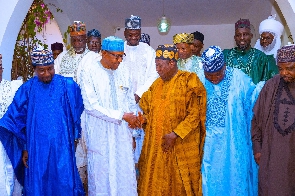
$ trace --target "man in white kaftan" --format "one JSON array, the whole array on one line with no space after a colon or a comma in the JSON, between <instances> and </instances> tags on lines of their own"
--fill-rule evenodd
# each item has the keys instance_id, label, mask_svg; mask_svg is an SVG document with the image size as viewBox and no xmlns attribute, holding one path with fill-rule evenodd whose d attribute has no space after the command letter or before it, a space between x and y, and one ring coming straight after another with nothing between
<instances>
[{"instance_id":1,"label":"man in white kaftan","mask_svg":"<svg viewBox=\"0 0 295 196\"><path fill-rule=\"evenodd\" d=\"M72 47L69 51L65 51L59 54L55 61L54 60L55 73L67 77L72 77L79 85L81 80L80 75L81 77L81 69L86 66L92 63L93 60L98 61L101 59L101 55L89 50L86 46L86 29L85 24L79 21L75 21L75 22L70 28L71 43ZM83 112L81 116L81 124L82 130L81 134L82 136L77 146L76 153L76 162L79 172L81 178L85 188L87 188L87 182L86 184L87 174L86 168L87 162L87 152L85 142L84 127L84 123L85 113Z\"/></svg>"},{"instance_id":2,"label":"man in white kaftan","mask_svg":"<svg viewBox=\"0 0 295 196\"><path fill-rule=\"evenodd\" d=\"M21 187L19 183L17 181L15 177L12 165L1 142L0 143L0 195L2 196L21 195ZM15 93L19 87L22 83L22 81L20 80L9 81L2 79L3 70L2 63L2 56L0 53L0 119L1 119L3 115L4 115L13 99Z\"/></svg>"},{"instance_id":3,"label":"man in white kaftan","mask_svg":"<svg viewBox=\"0 0 295 196\"><path fill-rule=\"evenodd\" d=\"M126 40L124 47L124 51L126 55L123 60L124 65L127 69L131 75L133 87L133 95L134 93L136 103L138 103L143 93L148 90L152 83L159 77L156 71L155 58L155 50L146 43L140 42L141 36L141 17L131 15L131 17L125 20L125 28L124 35ZM144 137L144 133L141 129L137 131L136 139L135 158L135 162L137 163L139 158L143 142ZM137 111L141 111L141 110L137 104Z\"/></svg>"},{"instance_id":4,"label":"man in white kaftan","mask_svg":"<svg viewBox=\"0 0 295 196\"><path fill-rule=\"evenodd\" d=\"M122 39L112 36L104 39L102 43L102 57L101 61L92 64L82 69L81 86L83 99L86 113L85 130L86 136L88 165L87 169L88 173L88 192L89 196L103 195L110 196L126 195L131 196L137 195L137 187L132 146L132 130L129 128L135 128L140 127L140 123L138 119L132 112L136 111L136 106L132 89L132 85L128 70L123 68L124 65L119 65L123 58L124 52L124 42Z\"/></svg>"}]
</instances>

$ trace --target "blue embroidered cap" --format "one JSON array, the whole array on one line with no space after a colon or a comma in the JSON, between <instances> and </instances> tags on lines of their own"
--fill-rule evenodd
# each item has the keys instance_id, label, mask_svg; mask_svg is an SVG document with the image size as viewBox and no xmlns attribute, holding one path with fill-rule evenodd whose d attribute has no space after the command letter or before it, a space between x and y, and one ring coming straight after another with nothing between
<instances>
[{"instance_id":1,"label":"blue embroidered cap","mask_svg":"<svg viewBox=\"0 0 295 196\"><path fill-rule=\"evenodd\" d=\"M141 29L141 19L140 17L131 15L131 17L126 19L125 20L125 28L128 29Z\"/></svg>"},{"instance_id":2,"label":"blue embroidered cap","mask_svg":"<svg viewBox=\"0 0 295 196\"><path fill-rule=\"evenodd\" d=\"M210 46L209 48L205 50L202 54L202 59L203 67L204 71L209 72L216 72L220 70L225 64L224 60L224 56L220 47L218 46Z\"/></svg>"},{"instance_id":3,"label":"blue embroidered cap","mask_svg":"<svg viewBox=\"0 0 295 196\"><path fill-rule=\"evenodd\" d=\"M47 50L33 50L32 54L31 52L31 57L32 65L35 66L45 66L49 65L54 64L54 60L53 56L51 52Z\"/></svg>"},{"instance_id":4,"label":"blue embroidered cap","mask_svg":"<svg viewBox=\"0 0 295 196\"><path fill-rule=\"evenodd\" d=\"M124 40L118 37L112 36L110 36L108 37L104 39L103 38L102 45L102 50L118 52L123 52L124 50Z\"/></svg>"},{"instance_id":5,"label":"blue embroidered cap","mask_svg":"<svg viewBox=\"0 0 295 196\"><path fill-rule=\"evenodd\" d=\"M142 33L141 34L141 39L139 41L144 43L148 43L146 44L150 45L150 36L148 34Z\"/></svg>"},{"instance_id":6,"label":"blue embroidered cap","mask_svg":"<svg viewBox=\"0 0 295 196\"><path fill-rule=\"evenodd\" d=\"M101 34L98 30L94 29L91 30L87 32L87 37L94 36L92 37L97 37L101 38Z\"/></svg>"}]
</instances>

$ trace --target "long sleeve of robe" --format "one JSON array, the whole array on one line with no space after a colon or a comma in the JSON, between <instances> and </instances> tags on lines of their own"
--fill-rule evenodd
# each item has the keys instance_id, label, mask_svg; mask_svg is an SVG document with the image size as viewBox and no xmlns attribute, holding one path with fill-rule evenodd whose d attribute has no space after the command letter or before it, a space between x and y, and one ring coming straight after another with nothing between
<instances>
[{"instance_id":1,"label":"long sleeve of robe","mask_svg":"<svg viewBox=\"0 0 295 196\"><path fill-rule=\"evenodd\" d=\"M202 157L205 133L205 129L206 93L204 87L198 78L195 73L191 73L184 71L179 71L170 81L164 82L160 77L155 81L148 91L144 93L140 101L140 105L147 119L145 131L145 138L139 162L139 167L140 173L138 191L140 195L165 195L169 196L178 195L202 195L200 166ZM166 134L170 133L173 131L179 136L172 151L168 153L164 153L161 146L162 142L162 137Z\"/></svg>"},{"instance_id":2,"label":"long sleeve of robe","mask_svg":"<svg viewBox=\"0 0 295 196\"><path fill-rule=\"evenodd\" d=\"M75 153L74 140L81 136L80 117L84 108L80 88L72 79L63 77L55 74L50 84L43 84L36 76L21 86L17 92L14 99L7 112L0 121L0 138L4 146L11 161L19 181L24 184L24 191L26 195L64 195L65 191L70 196L77 196L84 195L81 180L78 173L75 161ZM21 160L22 156L22 152L25 148L28 152L29 156L27 164L30 167L25 169Z\"/></svg>"},{"instance_id":3,"label":"long sleeve of robe","mask_svg":"<svg viewBox=\"0 0 295 196\"><path fill-rule=\"evenodd\" d=\"M295 106L295 83L285 83L279 74L266 82L260 93L253 110L254 113L252 121L252 128L253 154L261 153L258 178L259 180L259 195L264 196L289 195L294 195L295 187L295 163L295 158L294 154L295 150L295 122L294 124L295 118L294 112Z\"/></svg>"},{"instance_id":4,"label":"long sleeve of robe","mask_svg":"<svg viewBox=\"0 0 295 196\"><path fill-rule=\"evenodd\" d=\"M96 62L82 70L81 85L84 104L85 104L86 116L85 122L86 122L85 128L87 148L88 170L88 190L89 196L96 195L108 195L113 196L120 195L137 196L136 185L135 170L132 146L132 132L128 127L128 123L122 119L124 112L134 112L136 106L133 93L131 80L129 74L125 69L121 69L123 65L120 64L117 70L111 70L104 68L100 62Z\"/></svg>"},{"instance_id":5,"label":"long sleeve of robe","mask_svg":"<svg viewBox=\"0 0 295 196\"><path fill-rule=\"evenodd\" d=\"M240 70L227 67L224 79L218 84L213 84L205 78L203 70L198 75L205 86L207 93L207 106L206 129L206 136L204 150L204 155L202 167L202 172L203 192L204 196L219 195L257 195L257 185L254 181L257 176L257 169L251 167L255 164L252 150L250 132L250 123L249 119L252 109L252 93L255 87L250 77L249 77Z\"/></svg>"}]
</instances>

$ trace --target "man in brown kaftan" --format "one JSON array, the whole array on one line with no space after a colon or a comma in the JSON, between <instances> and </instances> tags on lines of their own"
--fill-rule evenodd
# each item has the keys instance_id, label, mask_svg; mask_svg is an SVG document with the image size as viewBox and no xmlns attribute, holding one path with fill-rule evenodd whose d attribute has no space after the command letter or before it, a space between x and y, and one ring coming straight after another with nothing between
<instances>
[{"instance_id":1,"label":"man in brown kaftan","mask_svg":"<svg viewBox=\"0 0 295 196\"><path fill-rule=\"evenodd\" d=\"M267 81L260 94L254 108L254 115L252 121L252 131L253 151L257 164L259 164L259 196L288 196L295 195L295 111L295 45L289 45L281 48L278 52L277 58L279 71L279 75L274 76L273 78Z\"/></svg>"}]
</instances>

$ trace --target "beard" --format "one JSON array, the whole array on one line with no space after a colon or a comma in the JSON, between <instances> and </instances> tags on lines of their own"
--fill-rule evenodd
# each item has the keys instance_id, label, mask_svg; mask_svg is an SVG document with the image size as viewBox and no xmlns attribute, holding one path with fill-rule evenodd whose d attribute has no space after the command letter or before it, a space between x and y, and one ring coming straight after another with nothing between
<instances>
[{"instance_id":1,"label":"beard","mask_svg":"<svg viewBox=\"0 0 295 196\"><path fill-rule=\"evenodd\" d=\"M244 51L250 47L250 44L241 45L237 44L237 46L240 50Z\"/></svg>"},{"instance_id":2,"label":"beard","mask_svg":"<svg viewBox=\"0 0 295 196\"><path fill-rule=\"evenodd\" d=\"M274 38L272 42L272 43L265 47L261 46L262 50L265 52L269 52L274 49L276 42L276 38Z\"/></svg>"}]
</instances>

